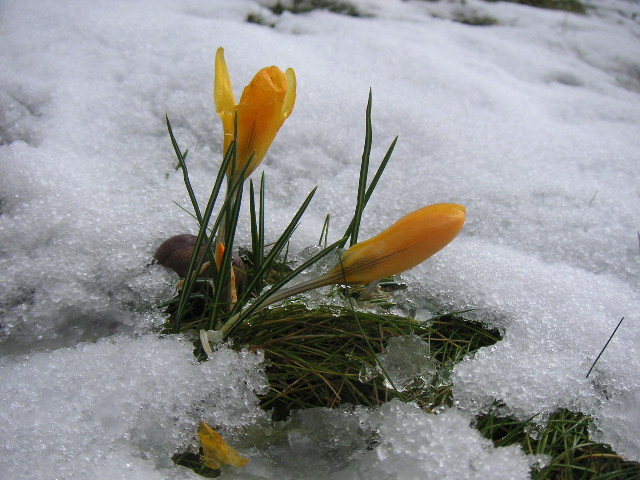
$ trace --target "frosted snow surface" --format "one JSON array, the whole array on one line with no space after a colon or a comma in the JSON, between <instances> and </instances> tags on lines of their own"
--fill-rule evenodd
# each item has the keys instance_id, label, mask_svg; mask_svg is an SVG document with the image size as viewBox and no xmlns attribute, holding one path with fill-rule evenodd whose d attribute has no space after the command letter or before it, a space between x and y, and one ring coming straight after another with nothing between
<instances>
[{"instance_id":1,"label":"frosted snow surface","mask_svg":"<svg viewBox=\"0 0 640 480\"><path fill-rule=\"evenodd\" d=\"M500 3L361 0L352 2L367 17L355 18L318 11L303 15L273 15L260 3L239 0L23 1L0 5L0 375L2 379L0 469L2 478L196 478L195 474L170 462L172 453L195 447L195 427L201 418L223 426L252 462L244 472L226 472L232 478L294 478L305 461L320 478L474 478L527 478L531 459L515 448L494 449L469 426L470 417L494 404L523 419L567 408L594 415L593 434L627 459L640 460L639 250L640 186L637 175L640 158L640 8L636 1L596 1L585 16ZM367 91L373 87L374 159L380 159L396 133L401 136L394 156L365 214L361 238L377 233L407 212L429 203L452 202L466 204L469 222L453 245L404 276L410 287L403 301L418 312L476 308L469 317L501 331L503 340L457 365L453 377L456 408L434 416L395 402L373 411L305 412L285 426L271 425L258 410L256 394L265 387L259 357L222 349L207 364L194 364L188 340L157 338L150 332L164 320L155 305L171 296L176 278L148 261L159 243L173 234L194 232L194 221L174 203L189 204L167 137L164 116L168 112L181 146L189 148L190 172L200 197L210 188L223 137L212 99L213 59L217 46L224 46L237 95L258 69L269 64L295 68L298 80L298 102L261 167L266 174L269 235L278 234L312 187L320 188L290 248L299 251L317 242L326 213L332 214L331 236L337 239L351 215L358 175ZM620 317L626 318L588 380L586 373ZM464 16L491 16L498 24L482 28L450 20ZM280 428L285 433L264 445L250 444L251 428L269 435ZM375 432L381 441L373 450L363 449L361 432ZM249 13L261 15L272 27L246 22ZM249 239L244 221L240 240Z\"/></svg>"},{"instance_id":2,"label":"frosted snow surface","mask_svg":"<svg viewBox=\"0 0 640 480\"><path fill-rule=\"evenodd\" d=\"M525 456L517 446L494 449L491 441L483 438L478 432L469 426L469 419L452 408L439 415L428 414L414 405L393 401L373 411L362 409L315 409L296 413L286 426L286 434L273 435L270 444L252 452L252 460L243 471L225 472L225 478L240 479L262 479L265 470L270 471L270 478L292 479L331 479L340 480L373 478L381 480L411 480L416 479L435 480L478 479L493 478L501 480L527 478L531 465L535 459ZM366 439L375 435L378 444L367 449ZM278 470L271 465L276 461Z\"/></svg>"},{"instance_id":3,"label":"frosted snow surface","mask_svg":"<svg viewBox=\"0 0 640 480\"><path fill-rule=\"evenodd\" d=\"M363 372L363 376L367 381L378 376L382 379L386 387L402 392L412 389L425 389L434 382L438 369L438 364L430 357L430 345L415 335L407 335L390 338L383 353L378 356L378 364L374 367L366 367Z\"/></svg>"},{"instance_id":4,"label":"frosted snow surface","mask_svg":"<svg viewBox=\"0 0 640 480\"><path fill-rule=\"evenodd\" d=\"M266 415L257 407L255 391L262 392L267 385L260 364L263 358L251 353L237 353L225 348L218 350L209 362L197 363L192 356L192 343L176 339L158 339L152 334L137 338L113 337L92 344L86 343L72 349L59 349L50 353L40 353L15 361L2 360L0 364L2 384L9 386L2 394L3 409L0 413L0 427L4 435L1 458L2 478L51 478L52 472L58 478L149 478L156 467L177 475L184 469L176 467L170 458L177 448L192 445L199 421L235 427L258 421Z\"/></svg>"}]
</instances>

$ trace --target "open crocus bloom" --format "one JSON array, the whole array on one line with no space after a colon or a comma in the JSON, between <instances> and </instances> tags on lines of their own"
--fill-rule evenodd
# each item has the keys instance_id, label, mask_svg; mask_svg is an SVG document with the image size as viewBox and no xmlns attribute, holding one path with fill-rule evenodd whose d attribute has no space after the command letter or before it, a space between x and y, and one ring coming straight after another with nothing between
<instances>
[{"instance_id":1,"label":"open crocus bloom","mask_svg":"<svg viewBox=\"0 0 640 480\"><path fill-rule=\"evenodd\" d=\"M237 134L238 140L237 149L238 163L235 167L235 172L240 172L248 161L250 162L245 174L246 178L255 170L264 158L278 131L293 109L296 96L296 81L294 69L288 68L284 74L277 66L266 67L260 70L244 90L239 103L235 103L230 76L224 57L223 48L218 48L216 56L214 95L216 109L222 120L224 131L224 153L234 139L235 122L234 118L237 111ZM230 176L231 167L227 173Z\"/></svg>"}]
</instances>

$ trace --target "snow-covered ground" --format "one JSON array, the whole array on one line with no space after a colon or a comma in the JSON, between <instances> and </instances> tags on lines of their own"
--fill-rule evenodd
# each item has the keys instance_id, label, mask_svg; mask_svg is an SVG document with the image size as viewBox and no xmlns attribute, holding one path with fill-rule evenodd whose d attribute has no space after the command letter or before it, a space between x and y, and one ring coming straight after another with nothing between
<instances>
[{"instance_id":1,"label":"snow-covered ground","mask_svg":"<svg viewBox=\"0 0 640 480\"><path fill-rule=\"evenodd\" d=\"M503 3L360 0L351 2L367 17L356 18L319 11L303 15L273 15L257 2L237 0L25 1L0 3L0 437L1 479L89 478L128 479L200 478L191 471L174 465L170 455L194 444L199 420L228 427L231 440L236 427L263 432L241 438L267 438L239 446L253 460L244 470L225 474L225 478L301 478L336 478L402 479L527 478L532 459L515 447L495 449L470 426L470 418L497 401L520 419L565 408L594 415L593 434L629 460L640 460L640 299L638 294L640 207L640 4L630 0L597 0L585 16ZM378 162L396 133L400 143L364 218L361 239L378 232L404 214L428 203L456 202L467 206L468 221L461 235L441 253L403 276L411 286L406 294L416 309L475 309L474 318L502 331L503 340L457 365L454 376L456 407L435 416L395 401L373 411L310 411L296 416L287 427L272 425L258 408L256 394L266 387L259 356L221 348L208 363L194 363L189 341L149 333L164 320L154 306L172 295L175 278L149 260L161 241L174 234L194 231L194 221L174 203L190 205L166 132L164 114L168 113L181 146L189 148L190 173L201 197L210 189L222 146L222 128L213 106L212 90L215 49L223 45L237 95L258 69L272 64L297 70L298 102L259 170L266 172L269 233L276 237L312 187L320 187L291 248L299 250L317 242L326 213L332 213L331 236L338 239L352 213L362 145L367 89L373 88L374 158ZM450 20L461 15L494 17L498 24L481 28ZM586 373L621 316L625 321L587 380ZM364 453L359 447L367 431L379 434L379 446ZM249 13L258 14L275 27L246 22ZM240 237L249 239L245 221Z\"/></svg>"}]
</instances>

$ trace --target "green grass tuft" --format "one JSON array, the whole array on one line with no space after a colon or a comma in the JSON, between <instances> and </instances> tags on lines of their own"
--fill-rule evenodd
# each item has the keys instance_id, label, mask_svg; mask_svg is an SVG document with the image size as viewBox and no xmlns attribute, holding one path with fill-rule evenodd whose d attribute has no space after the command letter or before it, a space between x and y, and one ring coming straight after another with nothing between
<instances>
[{"instance_id":1,"label":"green grass tuft","mask_svg":"<svg viewBox=\"0 0 640 480\"><path fill-rule=\"evenodd\" d=\"M472 10L468 11L464 10L457 10L453 12L453 20L460 23L473 26L492 26L498 24L498 20L495 18L488 15L481 14Z\"/></svg>"},{"instance_id":2,"label":"green grass tuft","mask_svg":"<svg viewBox=\"0 0 640 480\"><path fill-rule=\"evenodd\" d=\"M286 11L296 14L307 13L316 10L324 10L339 14L356 17L360 17L364 15L352 4L346 1L334 0L292 0L284 2L279 1L273 6L268 8L275 14L281 14Z\"/></svg>"},{"instance_id":3,"label":"green grass tuft","mask_svg":"<svg viewBox=\"0 0 640 480\"><path fill-rule=\"evenodd\" d=\"M490 413L477 418L476 427L486 438L491 439L496 447L519 444L525 453L533 455L545 455L551 458L547 466L534 469L532 480L581 480L636 479L640 478L640 464L625 461L607 445L592 441L589 431L590 417L583 414L560 409L551 415L547 423L541 427L536 426L529 422Z\"/></svg>"},{"instance_id":4,"label":"green grass tuft","mask_svg":"<svg viewBox=\"0 0 640 480\"><path fill-rule=\"evenodd\" d=\"M246 18L246 22L264 26L267 26L271 28L275 28L275 23L269 21L265 16L260 13L249 13Z\"/></svg>"},{"instance_id":5,"label":"green grass tuft","mask_svg":"<svg viewBox=\"0 0 640 480\"><path fill-rule=\"evenodd\" d=\"M559 10L581 14L586 14L586 9L585 4L579 0L504 0L504 1L541 8ZM498 0L486 0L489 1L500 1Z\"/></svg>"},{"instance_id":6,"label":"green grass tuft","mask_svg":"<svg viewBox=\"0 0 640 480\"><path fill-rule=\"evenodd\" d=\"M238 346L249 345L251 349L264 351L270 390L261 400L262 407L273 411L273 419L284 420L294 408L333 407L344 404L376 406L395 398L416 402L428 409L451 403L451 388L447 380L452 366L467 354L499 340L497 332L485 329L479 325L464 321L460 315L442 315L429 322L419 322L402 316L358 311L356 319L350 309L342 307L319 307L309 310L299 303L290 303L281 307L260 311L235 331L234 340ZM376 366L376 356L383 352L389 338L401 335L416 335L430 344L432 357L439 365L438 385L431 389L410 391L401 393L386 387L381 377L368 380L363 377L364 368Z\"/></svg>"}]
</instances>

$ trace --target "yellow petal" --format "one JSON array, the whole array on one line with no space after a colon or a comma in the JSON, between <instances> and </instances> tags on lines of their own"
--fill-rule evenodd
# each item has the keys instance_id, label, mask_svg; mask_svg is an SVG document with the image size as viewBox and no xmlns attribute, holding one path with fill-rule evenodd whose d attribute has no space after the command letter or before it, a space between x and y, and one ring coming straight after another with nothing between
<instances>
[{"instance_id":1,"label":"yellow petal","mask_svg":"<svg viewBox=\"0 0 640 480\"><path fill-rule=\"evenodd\" d=\"M222 258L224 254L225 250L225 245L221 242L219 242L216 251L216 257L215 255L216 260L216 264L218 271L220 271L222 262Z\"/></svg>"},{"instance_id":2,"label":"yellow petal","mask_svg":"<svg viewBox=\"0 0 640 480\"><path fill-rule=\"evenodd\" d=\"M367 284L379 279L393 275L409 269L419 264L443 248L454 239L463 227L466 217L466 210L464 206L456 204L434 204L415 211L400 219L389 228L372 238L354 245L344 253L341 263L325 276L327 280L331 279L333 283Z\"/></svg>"},{"instance_id":3,"label":"yellow petal","mask_svg":"<svg viewBox=\"0 0 640 480\"><path fill-rule=\"evenodd\" d=\"M296 79L295 72L292 68L288 68L285 73L287 81L287 92L283 102L282 109L282 114L285 119L289 117L293 110L296 98Z\"/></svg>"},{"instance_id":4,"label":"yellow petal","mask_svg":"<svg viewBox=\"0 0 640 480\"><path fill-rule=\"evenodd\" d=\"M199 434L203 450L203 459L207 467L214 469L218 469L223 465L230 465L234 467L242 467L248 463L249 459L243 457L224 440L221 435L205 422L201 422L200 427Z\"/></svg>"},{"instance_id":5,"label":"yellow petal","mask_svg":"<svg viewBox=\"0 0 640 480\"><path fill-rule=\"evenodd\" d=\"M255 170L264 158L269 148L286 117L282 114L284 101L287 95L288 87L287 77L278 67L272 66L261 70L244 90L237 108L238 116L238 165L236 171L240 171L248 160L252 161L245 174L246 178Z\"/></svg>"},{"instance_id":6,"label":"yellow petal","mask_svg":"<svg viewBox=\"0 0 640 480\"><path fill-rule=\"evenodd\" d=\"M222 120L224 132L224 152L226 152L234 136L234 120L236 104L229 72L224 56L224 51L221 46L216 53L214 91L214 98L216 109Z\"/></svg>"},{"instance_id":7,"label":"yellow petal","mask_svg":"<svg viewBox=\"0 0 640 480\"><path fill-rule=\"evenodd\" d=\"M229 71L224 56L224 51L222 47L219 47L216 53L214 92L214 97L217 113L227 112L233 112L236 105Z\"/></svg>"}]
</instances>

